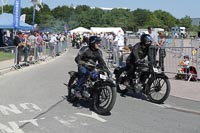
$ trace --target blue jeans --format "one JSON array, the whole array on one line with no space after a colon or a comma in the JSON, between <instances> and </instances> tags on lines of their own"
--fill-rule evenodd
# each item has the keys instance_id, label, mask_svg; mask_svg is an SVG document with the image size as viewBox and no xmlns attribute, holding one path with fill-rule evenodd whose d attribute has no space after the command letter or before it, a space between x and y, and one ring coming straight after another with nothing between
<instances>
[{"instance_id":1,"label":"blue jeans","mask_svg":"<svg viewBox=\"0 0 200 133\"><path fill-rule=\"evenodd\" d=\"M79 66L78 68L79 78L78 78L76 90L81 91L81 90L83 86L83 85L87 79L91 72L92 74L92 72L96 70L91 71L87 70L87 68L83 66Z\"/></svg>"}]
</instances>

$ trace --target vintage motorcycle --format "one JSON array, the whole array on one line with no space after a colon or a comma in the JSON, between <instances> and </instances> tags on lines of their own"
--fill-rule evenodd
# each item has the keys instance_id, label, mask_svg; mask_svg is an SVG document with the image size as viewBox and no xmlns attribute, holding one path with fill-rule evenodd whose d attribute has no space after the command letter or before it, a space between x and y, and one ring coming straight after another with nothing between
<instances>
[{"instance_id":1,"label":"vintage motorcycle","mask_svg":"<svg viewBox=\"0 0 200 133\"><path fill-rule=\"evenodd\" d=\"M130 79L130 82L127 86L127 83L125 83L127 78L127 71L125 67L119 68L115 68L114 72L116 80L116 84L117 90L119 93L123 93L128 92L126 91L130 89L134 91L133 92L137 93L141 93L145 95L149 101L159 104L163 103L168 97L170 93L171 88L170 83L168 78L161 70L157 65L158 63L157 61L156 66L155 66L143 63L138 63L133 79Z\"/></svg>"},{"instance_id":2,"label":"vintage motorcycle","mask_svg":"<svg viewBox=\"0 0 200 133\"><path fill-rule=\"evenodd\" d=\"M83 86L83 88L81 92L82 96L83 96L82 99L90 101L91 105L90 107L97 113L103 115L109 113L112 109L115 103L117 94L116 93L116 87L112 79L107 73L106 69L103 69L95 65L93 64L95 63L86 62L88 63L84 63L84 65L87 69L91 70L95 70L96 71L91 71L87 80ZM78 99L75 95L75 90L77 83L79 75L78 72L72 71L69 72L70 78L68 84L68 99L71 103L72 102Z\"/></svg>"}]
</instances>

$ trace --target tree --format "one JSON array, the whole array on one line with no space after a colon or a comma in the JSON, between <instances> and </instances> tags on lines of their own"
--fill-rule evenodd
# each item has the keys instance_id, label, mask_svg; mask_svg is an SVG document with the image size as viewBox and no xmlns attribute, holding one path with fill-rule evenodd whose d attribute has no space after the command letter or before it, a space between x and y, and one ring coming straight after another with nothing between
<instances>
[{"instance_id":1,"label":"tree","mask_svg":"<svg viewBox=\"0 0 200 133\"><path fill-rule=\"evenodd\" d=\"M180 19L180 26L187 27L185 28L190 29L192 25L192 20L189 16L185 16L185 17Z\"/></svg>"},{"instance_id":2,"label":"tree","mask_svg":"<svg viewBox=\"0 0 200 133\"><path fill-rule=\"evenodd\" d=\"M150 18L148 17L153 13L146 9L138 9L140 8L137 9L133 11L133 15L135 16L135 21L137 28L144 28L147 24Z\"/></svg>"},{"instance_id":3,"label":"tree","mask_svg":"<svg viewBox=\"0 0 200 133\"><path fill-rule=\"evenodd\" d=\"M159 19L161 23L161 27L165 29L166 30L170 30L171 28L172 27L176 25L177 19L169 13L165 11L159 10L155 10L153 14L158 18L156 19Z\"/></svg>"}]
</instances>

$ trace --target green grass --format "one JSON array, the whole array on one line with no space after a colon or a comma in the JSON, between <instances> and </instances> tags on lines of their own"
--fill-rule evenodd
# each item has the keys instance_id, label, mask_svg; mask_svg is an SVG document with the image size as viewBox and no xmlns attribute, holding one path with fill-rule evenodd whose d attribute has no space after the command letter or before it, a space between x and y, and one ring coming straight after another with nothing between
<instances>
[{"instance_id":1,"label":"green grass","mask_svg":"<svg viewBox=\"0 0 200 133\"><path fill-rule=\"evenodd\" d=\"M0 51L0 61L2 61L12 59L16 56L15 55L9 52L6 52Z\"/></svg>"}]
</instances>

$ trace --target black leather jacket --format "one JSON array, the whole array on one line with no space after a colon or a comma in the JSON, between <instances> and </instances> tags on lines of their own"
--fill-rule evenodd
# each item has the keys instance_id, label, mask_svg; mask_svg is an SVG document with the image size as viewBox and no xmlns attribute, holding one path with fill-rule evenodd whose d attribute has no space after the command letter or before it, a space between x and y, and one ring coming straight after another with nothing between
<instances>
[{"instance_id":1,"label":"black leather jacket","mask_svg":"<svg viewBox=\"0 0 200 133\"><path fill-rule=\"evenodd\" d=\"M106 69L108 69L102 55L102 52L98 49L94 50L91 48L87 46L82 47L79 51L79 52L75 59L75 62L80 65L82 61L86 62L90 60L93 60L94 62L98 62L98 65L103 68Z\"/></svg>"},{"instance_id":2,"label":"black leather jacket","mask_svg":"<svg viewBox=\"0 0 200 133\"><path fill-rule=\"evenodd\" d=\"M137 60L142 59L143 59L147 56L148 56L149 47L144 47L144 44L143 46L140 42L138 43L137 43L134 45L132 50L130 54L127 58L126 63L131 64L135 64Z\"/></svg>"}]
</instances>

